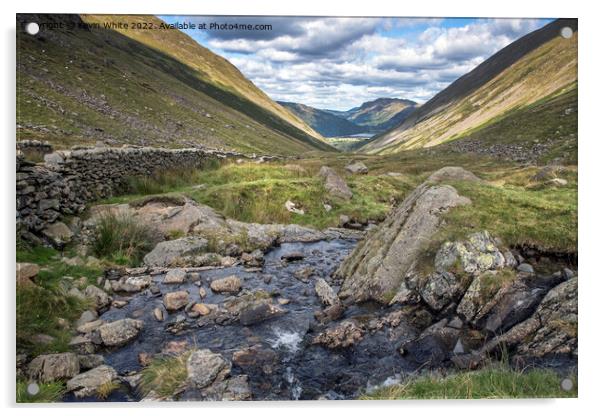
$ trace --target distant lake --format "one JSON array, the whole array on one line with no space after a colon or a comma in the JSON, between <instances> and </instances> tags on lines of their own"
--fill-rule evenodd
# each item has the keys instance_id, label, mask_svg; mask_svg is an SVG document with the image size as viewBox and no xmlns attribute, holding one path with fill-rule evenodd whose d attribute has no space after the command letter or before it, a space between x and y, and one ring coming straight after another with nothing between
<instances>
[{"instance_id":1,"label":"distant lake","mask_svg":"<svg viewBox=\"0 0 602 416\"><path fill-rule=\"evenodd\" d=\"M366 138L366 139L370 138L374 136L374 133L357 133L359 134L350 135L347 137L362 138Z\"/></svg>"}]
</instances>

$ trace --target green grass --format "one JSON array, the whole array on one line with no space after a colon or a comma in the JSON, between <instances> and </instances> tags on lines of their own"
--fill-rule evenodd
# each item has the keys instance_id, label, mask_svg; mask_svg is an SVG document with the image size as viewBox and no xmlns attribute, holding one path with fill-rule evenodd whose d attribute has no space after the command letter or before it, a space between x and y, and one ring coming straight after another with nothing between
<instances>
[{"instance_id":1,"label":"green grass","mask_svg":"<svg viewBox=\"0 0 602 416\"><path fill-rule=\"evenodd\" d=\"M65 388L64 384L60 382L44 383L38 383L40 390L36 395L30 395L27 391L28 381L22 380L17 380L16 391L16 403L50 403L59 401L65 392Z\"/></svg>"},{"instance_id":2,"label":"green grass","mask_svg":"<svg viewBox=\"0 0 602 416\"><path fill-rule=\"evenodd\" d=\"M187 378L186 362L190 353L184 353L179 355L171 357L162 357L153 359L150 364L143 369L141 373L141 380L139 388L143 394L147 394L152 390L161 397L170 397L175 393L184 385Z\"/></svg>"},{"instance_id":3,"label":"green grass","mask_svg":"<svg viewBox=\"0 0 602 416\"><path fill-rule=\"evenodd\" d=\"M570 391L566 391L561 388L561 382L563 378L551 370L541 369L532 369L521 371L514 370L503 366L494 366L482 370L458 373L443 377L436 374L431 374L412 379L400 385L382 388L361 397L361 399L372 400L435 399L501 399L524 398L572 398L577 397L577 380L575 376L570 377L574 384L574 388Z\"/></svg>"},{"instance_id":4,"label":"green grass","mask_svg":"<svg viewBox=\"0 0 602 416\"><path fill-rule=\"evenodd\" d=\"M131 216L121 214L107 213L101 216L94 230L91 247L94 254L100 257L106 258L118 264L124 264L134 266L138 265L141 261L144 255L150 251L159 240L154 231L146 225L139 222Z\"/></svg>"}]
</instances>

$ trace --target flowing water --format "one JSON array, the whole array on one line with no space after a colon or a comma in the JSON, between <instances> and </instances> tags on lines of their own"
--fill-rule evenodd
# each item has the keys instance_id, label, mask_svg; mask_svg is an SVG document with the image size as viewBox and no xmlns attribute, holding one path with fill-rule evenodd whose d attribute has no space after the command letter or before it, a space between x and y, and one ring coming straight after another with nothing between
<instances>
[{"instance_id":1,"label":"flowing water","mask_svg":"<svg viewBox=\"0 0 602 416\"><path fill-rule=\"evenodd\" d=\"M104 352L106 363L123 376L142 369L138 361L138 353L158 353L171 341L186 341L190 347L207 348L231 360L235 351L254 346L270 353L266 362L243 369L233 364L232 375L247 373L254 400L337 399L353 398L371 386L379 384L415 369L414 365L404 360L396 350L402 340L412 335L404 331L386 328L366 335L362 341L349 348L334 350L310 344L318 329L313 313L322 307L315 293L313 279L323 277L338 291L337 285L330 276L355 245L354 241L340 239L311 243L291 243L275 248L266 254L262 271L248 271L242 266L201 271L202 286L207 290L207 298L200 300L198 286L189 282L179 285L161 283L164 275L156 275L153 280L163 293L179 290L188 290L191 299L208 304L221 304L228 296L213 293L208 287L213 279L235 274L241 279L243 288L251 291L261 289L291 301L282 307L288 313L246 328L237 322L231 324L198 326L195 319L186 318L184 312L172 313L162 322L155 321L153 309L162 305L162 297L146 290L131 297L127 306L120 309L112 308L101 316L103 320L112 321L129 317L144 320L144 328L135 340L122 348ZM386 311L375 304L349 307L344 316L360 318L382 314ZM315 268L315 276L305 283L294 277L294 272L305 267ZM140 400L136 391L119 391L110 396L109 400ZM301 251L306 256L302 261L284 262L280 258L288 253ZM188 329L176 334L169 331L176 321Z\"/></svg>"}]
</instances>

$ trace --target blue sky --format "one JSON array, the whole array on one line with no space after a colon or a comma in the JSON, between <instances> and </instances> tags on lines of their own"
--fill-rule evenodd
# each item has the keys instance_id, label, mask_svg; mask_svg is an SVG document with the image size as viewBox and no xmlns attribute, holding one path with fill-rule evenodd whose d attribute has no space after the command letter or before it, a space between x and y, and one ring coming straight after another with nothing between
<instances>
[{"instance_id":1,"label":"blue sky","mask_svg":"<svg viewBox=\"0 0 602 416\"><path fill-rule=\"evenodd\" d=\"M548 23L551 19L399 18L340 18L245 16L158 16L169 23L184 22L197 24L197 29L183 31L202 45L231 61L245 75L275 100L294 101L320 108L345 110L380 97L394 97L410 99L423 103L460 76L469 71L495 52L522 36ZM272 30L203 30L198 28L203 23L258 25L272 25Z\"/></svg>"}]
</instances>

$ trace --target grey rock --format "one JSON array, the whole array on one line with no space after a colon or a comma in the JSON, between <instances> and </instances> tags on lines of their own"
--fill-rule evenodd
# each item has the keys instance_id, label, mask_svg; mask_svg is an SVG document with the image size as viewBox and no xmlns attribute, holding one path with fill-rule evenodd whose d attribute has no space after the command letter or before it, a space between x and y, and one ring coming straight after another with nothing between
<instances>
[{"instance_id":1,"label":"grey rock","mask_svg":"<svg viewBox=\"0 0 602 416\"><path fill-rule=\"evenodd\" d=\"M111 300L108 294L101 289L92 285L86 287L84 293L85 297L93 302L97 310L102 309L110 305Z\"/></svg>"},{"instance_id":2,"label":"grey rock","mask_svg":"<svg viewBox=\"0 0 602 416\"><path fill-rule=\"evenodd\" d=\"M66 387L67 391L72 392L75 397L81 398L95 395L100 387L117 380L117 372L111 367L106 365L102 365L80 374L68 381Z\"/></svg>"},{"instance_id":3,"label":"grey rock","mask_svg":"<svg viewBox=\"0 0 602 416\"><path fill-rule=\"evenodd\" d=\"M285 310L273 304L267 299L263 299L251 303L242 308L239 313L239 319L241 324L246 326L253 325L284 314Z\"/></svg>"},{"instance_id":4,"label":"grey rock","mask_svg":"<svg viewBox=\"0 0 602 416\"><path fill-rule=\"evenodd\" d=\"M366 165L362 162L357 162L350 164L345 167L346 170L354 174L366 174L368 173L368 169Z\"/></svg>"},{"instance_id":5,"label":"grey rock","mask_svg":"<svg viewBox=\"0 0 602 416\"><path fill-rule=\"evenodd\" d=\"M327 329L316 336L312 341L313 344L319 344L331 349L346 348L353 345L362 340L365 332L365 330L352 320L348 320L340 323L333 327Z\"/></svg>"},{"instance_id":6,"label":"grey rock","mask_svg":"<svg viewBox=\"0 0 602 416\"><path fill-rule=\"evenodd\" d=\"M129 318L119 320L99 326L98 332L104 345L111 347L124 345L136 338L144 325L143 321Z\"/></svg>"},{"instance_id":7,"label":"grey rock","mask_svg":"<svg viewBox=\"0 0 602 416\"><path fill-rule=\"evenodd\" d=\"M213 352L207 349L203 349L193 351L188 358L186 365L188 382L193 386L197 388L204 388L217 381L221 381L229 375L231 368L231 363L225 359L219 354Z\"/></svg>"},{"instance_id":8,"label":"grey rock","mask_svg":"<svg viewBox=\"0 0 602 416\"><path fill-rule=\"evenodd\" d=\"M98 354L87 354L83 355L78 355L80 370L89 370L97 367L103 365L105 361L103 356Z\"/></svg>"},{"instance_id":9,"label":"grey rock","mask_svg":"<svg viewBox=\"0 0 602 416\"><path fill-rule=\"evenodd\" d=\"M168 267L176 262L180 258L199 254L205 251L208 246L208 242L206 239L199 237L186 237L182 238L158 243L153 250L144 257L144 264L148 266L163 267Z\"/></svg>"},{"instance_id":10,"label":"grey rock","mask_svg":"<svg viewBox=\"0 0 602 416\"><path fill-rule=\"evenodd\" d=\"M177 291L175 292L165 293L163 296L163 301L165 308L169 311L175 311L180 309L184 307L189 303L189 299L188 292L184 291Z\"/></svg>"},{"instance_id":11,"label":"grey rock","mask_svg":"<svg viewBox=\"0 0 602 416\"><path fill-rule=\"evenodd\" d=\"M348 200L352 198L353 194L347 184L332 168L326 166L322 166L319 172L319 176L324 179L324 186L328 194L334 197L343 199L344 200Z\"/></svg>"},{"instance_id":12,"label":"grey rock","mask_svg":"<svg viewBox=\"0 0 602 416\"><path fill-rule=\"evenodd\" d=\"M518 271L521 272L525 273L534 274L534 270L532 266L530 264L526 263L521 263L517 268Z\"/></svg>"},{"instance_id":13,"label":"grey rock","mask_svg":"<svg viewBox=\"0 0 602 416\"><path fill-rule=\"evenodd\" d=\"M57 222L47 225L42 231L42 235L48 239L53 246L60 249L70 242L73 237L73 233L68 226L61 222Z\"/></svg>"},{"instance_id":14,"label":"grey rock","mask_svg":"<svg viewBox=\"0 0 602 416\"><path fill-rule=\"evenodd\" d=\"M187 275L186 271L180 268L176 268L176 269L169 270L165 276L163 283L168 284L180 284L185 282Z\"/></svg>"},{"instance_id":15,"label":"grey rock","mask_svg":"<svg viewBox=\"0 0 602 416\"><path fill-rule=\"evenodd\" d=\"M219 293L236 293L240 291L242 286L241 285L241 280L236 276L232 275L227 277L214 280L211 282L210 287L214 292Z\"/></svg>"},{"instance_id":16,"label":"grey rock","mask_svg":"<svg viewBox=\"0 0 602 416\"><path fill-rule=\"evenodd\" d=\"M78 327L90 322L94 321L98 319L98 313L94 310L87 310L82 313L80 317L76 322L76 327Z\"/></svg>"},{"instance_id":17,"label":"grey rock","mask_svg":"<svg viewBox=\"0 0 602 416\"><path fill-rule=\"evenodd\" d=\"M322 278L318 278L314 286L316 294L323 304L327 306L331 306L339 302L339 300L334 291L326 281Z\"/></svg>"},{"instance_id":18,"label":"grey rock","mask_svg":"<svg viewBox=\"0 0 602 416\"><path fill-rule=\"evenodd\" d=\"M29 365L27 370L28 376L32 379L40 381L45 383L63 379L67 379L72 377L79 373L80 369L80 365L77 355L68 351L67 353L49 354L39 356L33 359Z\"/></svg>"}]
</instances>

